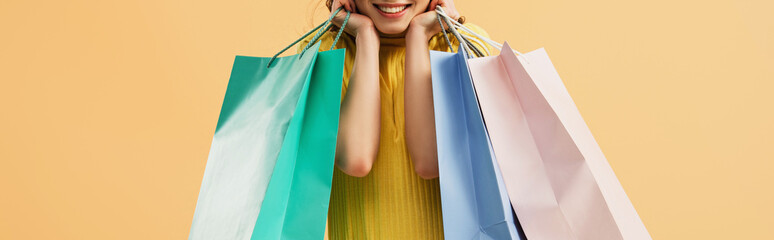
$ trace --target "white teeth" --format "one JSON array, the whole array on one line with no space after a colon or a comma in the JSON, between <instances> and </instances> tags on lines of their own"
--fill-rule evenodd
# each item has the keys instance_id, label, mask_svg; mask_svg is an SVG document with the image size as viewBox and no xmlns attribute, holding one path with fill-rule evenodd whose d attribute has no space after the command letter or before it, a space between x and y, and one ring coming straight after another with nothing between
<instances>
[{"instance_id":1,"label":"white teeth","mask_svg":"<svg viewBox=\"0 0 774 240\"><path fill-rule=\"evenodd\" d=\"M386 13L397 13L402 11L408 6L406 5L398 7L388 7L378 6L378 8L382 11Z\"/></svg>"}]
</instances>

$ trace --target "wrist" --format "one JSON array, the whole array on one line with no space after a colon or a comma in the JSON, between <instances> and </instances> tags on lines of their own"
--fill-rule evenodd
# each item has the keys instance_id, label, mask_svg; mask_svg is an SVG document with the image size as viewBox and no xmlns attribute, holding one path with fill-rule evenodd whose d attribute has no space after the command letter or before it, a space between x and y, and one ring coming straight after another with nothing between
<instances>
[{"instance_id":1,"label":"wrist","mask_svg":"<svg viewBox=\"0 0 774 240\"><path fill-rule=\"evenodd\" d=\"M416 21L412 21L409 26L406 36L408 38L420 38L426 41L429 41L432 36L436 34L432 31L433 29L432 27L428 27Z\"/></svg>"},{"instance_id":2,"label":"wrist","mask_svg":"<svg viewBox=\"0 0 774 240\"><path fill-rule=\"evenodd\" d=\"M378 50L379 44L379 39L378 34L373 27L362 27L357 30L356 39L356 44L358 49L371 48L377 48Z\"/></svg>"},{"instance_id":3,"label":"wrist","mask_svg":"<svg viewBox=\"0 0 774 240\"><path fill-rule=\"evenodd\" d=\"M426 42L430 40L434 34L430 32L427 28L421 26L418 26L414 27L409 27L409 29L406 34L406 41L422 41Z\"/></svg>"},{"instance_id":4,"label":"wrist","mask_svg":"<svg viewBox=\"0 0 774 240\"><path fill-rule=\"evenodd\" d=\"M369 37L374 34L376 34L376 30L372 23L370 22L365 22L367 23L362 23L355 27L354 29L354 33L356 37L360 36L361 35L369 36Z\"/></svg>"}]
</instances>

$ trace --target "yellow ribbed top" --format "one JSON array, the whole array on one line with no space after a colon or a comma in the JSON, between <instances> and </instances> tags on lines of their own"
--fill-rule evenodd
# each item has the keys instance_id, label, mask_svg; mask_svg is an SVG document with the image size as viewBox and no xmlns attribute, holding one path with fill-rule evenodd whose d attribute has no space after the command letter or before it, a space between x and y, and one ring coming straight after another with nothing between
<instances>
[{"instance_id":1,"label":"yellow ribbed top","mask_svg":"<svg viewBox=\"0 0 774 240\"><path fill-rule=\"evenodd\" d=\"M443 230L439 184L438 179L424 180L416 174L406 146L404 122L404 80L405 40L401 38L381 38L379 61L379 75L381 98L381 126L380 143L377 157L369 174L363 178L352 177L341 172L337 167L334 171L328 219L328 236L330 240L349 239L443 239ZM343 33L335 48L346 48L346 52L342 93L342 99L346 93L356 51L354 39ZM450 51L440 32L429 40L429 50ZM336 32L327 32L321 38L320 52L329 49L335 37ZM482 36L488 37L485 31L473 24L464 25ZM311 36L300 43L299 48L303 48L310 40ZM452 36L448 35L455 49L458 43Z\"/></svg>"}]
</instances>

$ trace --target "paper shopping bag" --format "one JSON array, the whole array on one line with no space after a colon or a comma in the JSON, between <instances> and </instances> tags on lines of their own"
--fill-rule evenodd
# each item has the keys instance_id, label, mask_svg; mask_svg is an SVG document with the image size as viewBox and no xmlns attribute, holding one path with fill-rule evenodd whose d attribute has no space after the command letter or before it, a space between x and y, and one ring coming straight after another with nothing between
<instances>
[{"instance_id":1,"label":"paper shopping bag","mask_svg":"<svg viewBox=\"0 0 774 240\"><path fill-rule=\"evenodd\" d=\"M434 111L437 142L444 234L446 239L521 239L517 233L515 220L498 168L491 150L487 134L465 60L467 54L430 51Z\"/></svg>"},{"instance_id":2,"label":"paper shopping bag","mask_svg":"<svg viewBox=\"0 0 774 240\"><path fill-rule=\"evenodd\" d=\"M284 142L287 130L302 94L305 83L309 82L317 55L318 44L305 54L277 58L268 69L270 58L237 56L234 63L210 150L189 236L189 239L250 239L276 162Z\"/></svg>"},{"instance_id":3,"label":"paper shopping bag","mask_svg":"<svg viewBox=\"0 0 774 240\"><path fill-rule=\"evenodd\" d=\"M257 240L280 239L323 239L324 235L331 190L339 116L344 63L344 49L319 52L312 71L311 81L305 86L286 135L266 193L251 239Z\"/></svg>"},{"instance_id":4,"label":"paper shopping bag","mask_svg":"<svg viewBox=\"0 0 774 240\"><path fill-rule=\"evenodd\" d=\"M234 64L207 163L189 239L323 239L331 185L338 121L344 57L343 49L318 53L320 44L318 40L321 34L331 29L333 17L343 8L339 8L324 22L270 58L237 56ZM277 56L314 32L318 32L299 54L281 58ZM350 16L348 12L333 44L341 35Z\"/></svg>"},{"instance_id":5,"label":"paper shopping bag","mask_svg":"<svg viewBox=\"0 0 774 240\"><path fill-rule=\"evenodd\" d=\"M517 57L506 43L499 56L484 57L468 60L469 66L496 158L500 166L513 207L528 239L651 239L647 231L597 144L544 50L540 49Z\"/></svg>"}]
</instances>

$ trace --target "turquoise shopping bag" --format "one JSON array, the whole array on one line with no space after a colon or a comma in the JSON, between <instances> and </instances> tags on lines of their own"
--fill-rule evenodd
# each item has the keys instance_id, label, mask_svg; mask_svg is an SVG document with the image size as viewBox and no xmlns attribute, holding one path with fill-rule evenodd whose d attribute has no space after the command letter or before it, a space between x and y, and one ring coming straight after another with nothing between
<instances>
[{"instance_id":1,"label":"turquoise shopping bag","mask_svg":"<svg viewBox=\"0 0 774 240\"><path fill-rule=\"evenodd\" d=\"M189 239L247 239L251 236L272 172L305 82L311 77L311 70L317 54L305 54L300 57L292 56L277 59L271 68L266 68L270 58L237 56L235 60L208 158L190 232ZM314 46L312 51L320 46Z\"/></svg>"},{"instance_id":2,"label":"turquoise shopping bag","mask_svg":"<svg viewBox=\"0 0 774 240\"><path fill-rule=\"evenodd\" d=\"M300 99L286 136L276 165L252 236L253 240L274 239L322 239L324 235L327 212L329 204L335 155L336 138L338 129L345 49L319 52L312 73L311 81Z\"/></svg>"},{"instance_id":3,"label":"turquoise shopping bag","mask_svg":"<svg viewBox=\"0 0 774 240\"><path fill-rule=\"evenodd\" d=\"M278 239L292 229L301 231L296 238L319 239L323 237L333 170L344 57L343 49L318 53L319 43L315 43L321 32L330 29L330 19L302 37L302 39L317 30L322 29L304 50L296 55L278 58L279 53L272 58L237 56L234 63L210 151L188 239L249 239L254 236L258 239ZM310 230L298 229L302 225Z\"/></svg>"}]
</instances>

